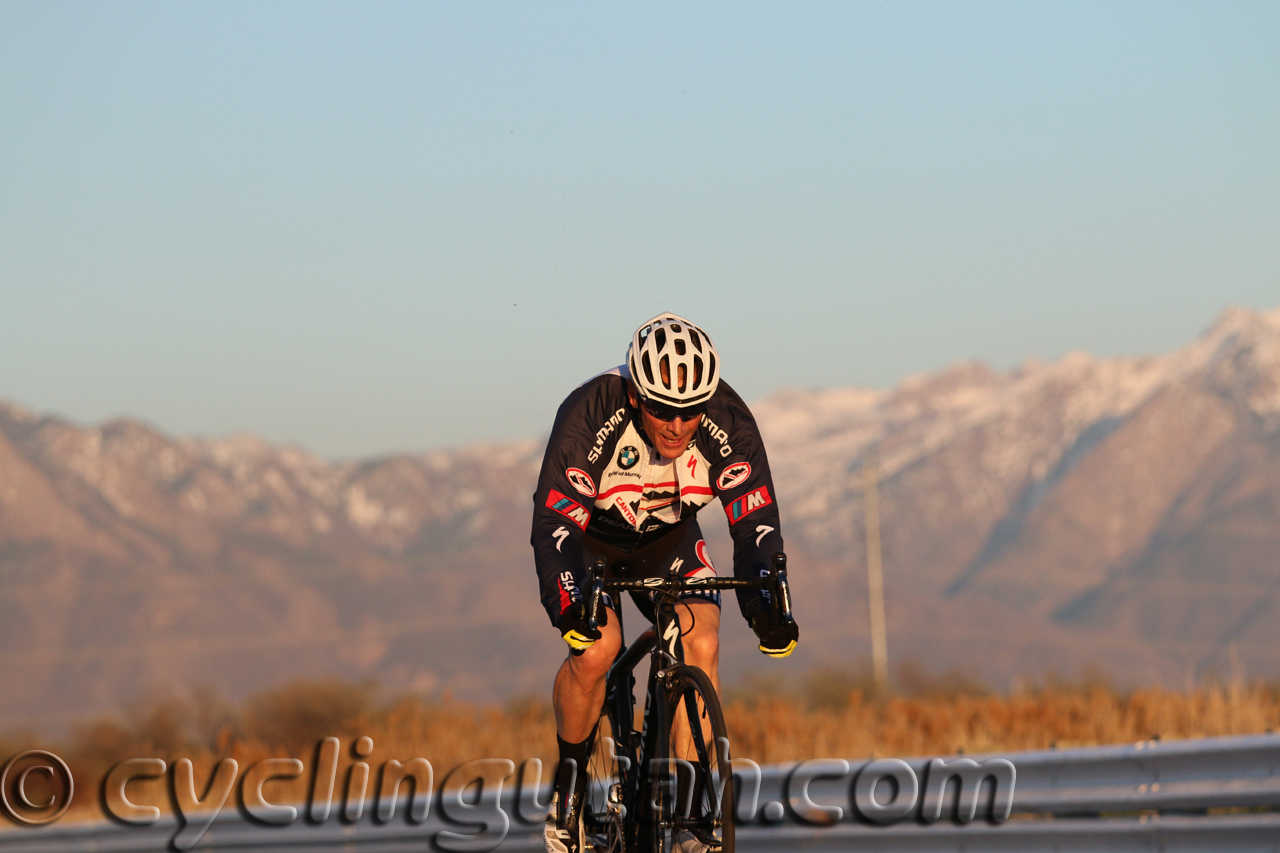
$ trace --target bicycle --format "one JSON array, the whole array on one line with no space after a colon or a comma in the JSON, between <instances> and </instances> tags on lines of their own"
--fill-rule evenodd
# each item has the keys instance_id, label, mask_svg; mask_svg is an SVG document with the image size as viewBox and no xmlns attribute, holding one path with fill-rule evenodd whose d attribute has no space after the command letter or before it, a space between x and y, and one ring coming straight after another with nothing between
<instances>
[{"instance_id":1,"label":"bicycle","mask_svg":"<svg viewBox=\"0 0 1280 853\"><path fill-rule=\"evenodd\" d=\"M729 578L605 578L607 562L598 557L586 576L588 625L596 628L601 597L605 591L655 592L655 625L641 634L629 648L624 642L608 674L602 718L607 719L613 738L603 738L604 753L597 749L590 766L591 781L582 815L589 844L599 853L673 853L677 835L687 833L725 853L733 853L735 841L735 798L728 738L720 703L709 677L700 668L683 664L680 624L676 609L678 594L692 590L756 589L765 593L773 618L792 623L785 553L775 553L770 570L759 579ZM651 663L641 730L634 729L634 669L646 655ZM673 743L674 722L683 709L695 755L680 758L689 742Z\"/></svg>"}]
</instances>

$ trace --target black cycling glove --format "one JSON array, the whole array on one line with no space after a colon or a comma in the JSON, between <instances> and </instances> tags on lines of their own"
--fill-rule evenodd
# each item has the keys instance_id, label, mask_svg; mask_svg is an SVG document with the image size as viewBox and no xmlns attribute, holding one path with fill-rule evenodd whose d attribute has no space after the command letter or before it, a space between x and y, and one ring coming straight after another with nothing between
<instances>
[{"instance_id":1,"label":"black cycling glove","mask_svg":"<svg viewBox=\"0 0 1280 853\"><path fill-rule=\"evenodd\" d=\"M751 617L749 624L759 639L759 648L761 652L775 658L783 658L791 654L798 642L798 625L793 621L788 624L778 624L766 613L757 613Z\"/></svg>"},{"instance_id":2,"label":"black cycling glove","mask_svg":"<svg viewBox=\"0 0 1280 853\"><path fill-rule=\"evenodd\" d=\"M598 613L596 630L590 629L587 624L585 603L580 600L572 603L561 614L558 625L563 638L574 654L580 654L601 638L600 628L608 624L607 607L601 606Z\"/></svg>"}]
</instances>

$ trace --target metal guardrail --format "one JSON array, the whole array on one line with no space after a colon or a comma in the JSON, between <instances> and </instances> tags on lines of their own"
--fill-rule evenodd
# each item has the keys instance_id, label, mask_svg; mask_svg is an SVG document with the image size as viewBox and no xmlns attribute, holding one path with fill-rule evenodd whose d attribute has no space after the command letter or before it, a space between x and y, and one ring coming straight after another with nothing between
<instances>
[{"instance_id":1,"label":"metal guardrail","mask_svg":"<svg viewBox=\"0 0 1280 853\"><path fill-rule=\"evenodd\" d=\"M738 847L745 853L768 850L999 851L1280 851L1280 734L1164 742L1150 741L1122 746L904 760L815 761L762 768L756 775L747 761L734 764L740 782ZM424 822L372 821L373 802L364 809L365 820L348 825L333 817L317 826L301 818L286 826L261 826L230 808L215 819L195 850L329 850L360 851L487 850L542 850L541 828L518 817L530 814L530 799L518 804L514 788L506 787L500 803L509 827L493 826L488 834L443 820L435 797ZM0 849L7 853L45 853L49 851L119 853L168 850L179 824L169 817L145 828L98 822L0 830Z\"/></svg>"},{"instance_id":2,"label":"metal guardrail","mask_svg":"<svg viewBox=\"0 0 1280 853\"><path fill-rule=\"evenodd\" d=\"M910 807L886 826L858 808L857 776L880 762L851 762L847 773L817 778L804 787L804 764L768 767L761 772L760 802L785 802L789 819L768 830L777 846L745 849L832 849L938 851L1280 851L1280 734L1174 741L1144 741L1128 745L968 756L970 779L947 783L940 807L929 799L931 765L950 764L957 759L910 759L898 763L910 768L919 786ZM1014 770L1004 819L1002 782L984 769L1006 760ZM841 820L826 828L801 828L797 823L828 823L832 808L841 808ZM755 830L749 829L738 836L754 839ZM896 801L887 793L879 803Z\"/></svg>"},{"instance_id":3,"label":"metal guardrail","mask_svg":"<svg viewBox=\"0 0 1280 853\"><path fill-rule=\"evenodd\" d=\"M965 756L942 759L910 759L900 763L910 767L922 787L914 805L900 820L926 823L931 815L924 815L931 763L950 763L967 758L981 769L1006 760L1016 771L1009 787L1011 817L1063 819L1121 813L1202 812L1211 809L1280 808L1280 734L1173 741L1144 741L1127 745ZM872 762L850 763L849 773L814 780L809 787L809 797L816 806L840 806L845 818L870 822L864 814L850 815L850 782ZM804 764L769 767L762 772L761 801L786 801L790 811L803 821L809 806L797 795L794 777ZM978 817L1001 819L992 809L1004 796L998 784L984 786ZM944 816L956 817L955 784L951 784L942 811Z\"/></svg>"}]
</instances>

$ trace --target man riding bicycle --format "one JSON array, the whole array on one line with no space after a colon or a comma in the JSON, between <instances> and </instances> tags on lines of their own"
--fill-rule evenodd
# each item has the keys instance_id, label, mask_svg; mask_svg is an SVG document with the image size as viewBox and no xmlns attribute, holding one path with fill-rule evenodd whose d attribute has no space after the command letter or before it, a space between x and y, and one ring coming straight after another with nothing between
<instances>
[{"instance_id":1,"label":"man riding bicycle","mask_svg":"<svg viewBox=\"0 0 1280 853\"><path fill-rule=\"evenodd\" d=\"M720 377L720 357L707 334L685 319L665 312L642 325L634 334L624 364L582 384L560 405L535 491L532 540L544 607L571 650L555 678L553 695L560 759L544 837L549 853L581 853L580 812L588 765L605 692L605 677L621 646L621 632L607 610L619 612L620 601L606 600L595 629L588 625L581 582L587 566L598 557L605 558L615 575L627 577L706 577L715 575L695 514L715 497L720 497L734 541L734 576L755 578L768 573L771 555L783 550L778 511L764 447L749 408ZM718 690L719 591L699 591L682 595L678 606L685 662L706 672ZM740 610L759 638L759 650L775 658L788 656L797 644L798 628L775 620L759 592L738 592ZM633 593L633 600L649 621L654 620L653 599Z\"/></svg>"}]
</instances>

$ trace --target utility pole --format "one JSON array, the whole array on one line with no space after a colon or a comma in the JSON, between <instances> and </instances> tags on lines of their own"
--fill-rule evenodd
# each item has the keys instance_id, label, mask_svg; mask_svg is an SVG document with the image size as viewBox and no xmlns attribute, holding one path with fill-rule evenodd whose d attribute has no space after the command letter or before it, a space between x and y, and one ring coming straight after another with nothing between
<instances>
[{"instance_id":1,"label":"utility pole","mask_svg":"<svg viewBox=\"0 0 1280 853\"><path fill-rule=\"evenodd\" d=\"M887 639L886 632L878 498L878 470L874 451L868 451L863 460L865 525L866 529L867 564L873 671L876 686L882 691L887 690L888 680Z\"/></svg>"}]
</instances>

